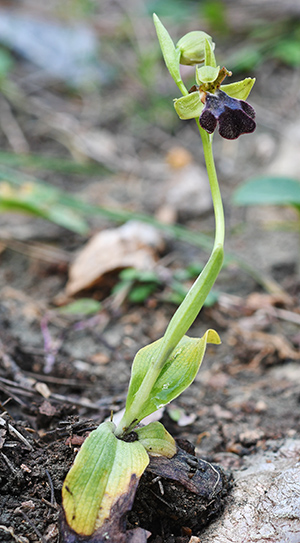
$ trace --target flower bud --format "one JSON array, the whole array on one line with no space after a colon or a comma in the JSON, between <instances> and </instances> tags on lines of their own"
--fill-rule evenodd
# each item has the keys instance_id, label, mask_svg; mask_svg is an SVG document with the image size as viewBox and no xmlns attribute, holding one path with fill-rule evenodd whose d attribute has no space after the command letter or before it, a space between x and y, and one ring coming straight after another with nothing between
<instances>
[{"instance_id":1,"label":"flower bud","mask_svg":"<svg viewBox=\"0 0 300 543\"><path fill-rule=\"evenodd\" d=\"M180 64L187 65L195 65L204 62L205 58L205 41L208 40L211 44L213 50L215 45L212 40L211 36L206 33L202 31L193 31L188 33L179 40L176 47L181 52L180 60Z\"/></svg>"}]
</instances>

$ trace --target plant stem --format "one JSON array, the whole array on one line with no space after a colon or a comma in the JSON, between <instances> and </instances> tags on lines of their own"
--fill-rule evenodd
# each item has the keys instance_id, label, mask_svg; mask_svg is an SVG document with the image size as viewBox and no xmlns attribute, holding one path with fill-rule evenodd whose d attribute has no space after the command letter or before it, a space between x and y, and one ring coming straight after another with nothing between
<instances>
[{"instance_id":1,"label":"plant stem","mask_svg":"<svg viewBox=\"0 0 300 543\"><path fill-rule=\"evenodd\" d=\"M143 404L148 397L154 384L157 379L162 368L174 349L193 323L198 315L222 267L224 252L223 248L225 231L223 205L217 178L212 149L212 139L201 127L198 121L196 121L199 129L202 140L205 160L213 202L215 218L215 239L213 249L210 257L206 265L180 305L173 316L168 326L164 335L161 349L157 358L153 364L149 369L129 409L125 413L115 432L117 435L121 435L134 427L139 421L139 413Z\"/></svg>"}]
</instances>

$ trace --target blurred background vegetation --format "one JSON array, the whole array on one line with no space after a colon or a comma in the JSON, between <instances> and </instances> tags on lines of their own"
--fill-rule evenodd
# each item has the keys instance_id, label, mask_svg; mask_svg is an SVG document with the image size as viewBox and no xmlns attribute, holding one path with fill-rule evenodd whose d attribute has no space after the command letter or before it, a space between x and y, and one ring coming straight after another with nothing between
<instances>
[{"instance_id":1,"label":"blurred background vegetation","mask_svg":"<svg viewBox=\"0 0 300 543\"><path fill-rule=\"evenodd\" d=\"M217 48L218 61L234 71L234 77L239 78L245 74L255 76L259 71L268 76L283 66L291 70L297 70L300 65L300 8L298 2L255 1L219 0L130 0L126 2L119 1L67 0L63 2L51 1L44 3L31 0L23 0L12 5L5 2L0 3L0 72L2 93L17 107L18 90L31 95L41 89L62 94L78 107L78 101L82 101L82 116L86 107L102 127L135 131L143 130L149 125L168 130L175 130L179 123L169 103L178 93L163 64L152 21L152 13L157 12L169 30L175 42L186 32L196 29L202 29L213 35ZM185 67L183 76L193 84L193 71ZM41 39L39 55L34 51ZM69 55L62 55L69 45ZM77 32L77 49L73 44Z\"/></svg>"},{"instance_id":2,"label":"blurred background vegetation","mask_svg":"<svg viewBox=\"0 0 300 543\"><path fill-rule=\"evenodd\" d=\"M122 222L130 217L122 212L124 207L132 213L144 212L151 215L156 208L147 201L155 175L159 177L161 170L156 168L156 161L163 160L172 144L182 144L198 157L199 141L191 122L180 122L173 109L172 102L179 92L164 66L152 21L152 13L156 12L168 29L175 43L186 32L201 29L212 35L216 45L217 61L233 72L233 80L251 76L258 78L250 99L257 112L258 128L251 142L239 141L240 163L233 143L230 148L216 138L220 175L224 183L224 195L239 183L265 167L273 158L284 135L284 127L299 118L300 6L297 1L251 0L127 0L73 0L40 2L36 0L20 0L13 3L0 1L0 210L29 212L84 236L89 234L92 215ZM128 201L125 186L130 184L132 178L139 178L144 199L138 192L136 201ZM104 198L85 188L96 182L102 184L104 195L109 182L114 191ZM187 87L194 85L194 70L189 67L181 67ZM204 239L198 243L207 249L209 242ZM106 210L111 207L119 211L115 214ZM178 236L184 239L185 233L177 231ZM99 203L98 211L92 206Z\"/></svg>"}]
</instances>

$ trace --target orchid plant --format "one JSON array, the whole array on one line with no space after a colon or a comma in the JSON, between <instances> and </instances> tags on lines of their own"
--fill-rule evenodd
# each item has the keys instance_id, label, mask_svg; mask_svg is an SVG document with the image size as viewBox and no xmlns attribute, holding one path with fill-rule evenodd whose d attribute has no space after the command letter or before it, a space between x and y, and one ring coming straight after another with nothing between
<instances>
[{"instance_id":1,"label":"orchid plant","mask_svg":"<svg viewBox=\"0 0 300 543\"><path fill-rule=\"evenodd\" d=\"M255 80L248 78L240 82L223 85L224 79L232 74L224 67L217 66L212 38L203 31L190 32L180 39L176 46L158 17L154 14L154 22L165 63L182 96L174 101L175 110L181 119L195 119L201 136L215 214L215 239L211 255L206 265L172 318L162 338L140 350L134 359L124 415L118 425L111 421L103 423L88 436L76 457L74 463L66 477L62 490L63 508L62 537L65 542L100 541L103 534L109 533L109 524L116 521L116 510L125 511L131 508L138 482L149 462L149 455L162 455L171 458L176 454L176 443L161 423L153 422L145 426L140 424L143 419L181 394L194 380L202 361L207 343L220 344L220 338L215 330L207 330L202 338L191 338L186 334L198 315L222 267L225 229L223 207L214 162L212 148L213 133L218 125L219 134L225 139L235 139L242 134L254 132L255 126L255 111L246 101ZM180 75L180 64L195 65L195 85L188 92Z\"/></svg>"}]
</instances>

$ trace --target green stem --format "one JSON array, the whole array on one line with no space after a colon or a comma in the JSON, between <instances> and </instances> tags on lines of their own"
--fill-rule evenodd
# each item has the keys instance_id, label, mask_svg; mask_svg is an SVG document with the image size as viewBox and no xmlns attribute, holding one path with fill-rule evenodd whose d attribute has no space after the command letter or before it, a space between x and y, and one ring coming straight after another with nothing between
<instances>
[{"instance_id":1,"label":"green stem","mask_svg":"<svg viewBox=\"0 0 300 543\"><path fill-rule=\"evenodd\" d=\"M219 187L212 149L212 137L204 130L201 127L198 119L195 119L201 136L206 166L208 174L214 209L215 221L215 237L214 248L218 245L224 246L225 232L225 223L222 199Z\"/></svg>"},{"instance_id":2,"label":"green stem","mask_svg":"<svg viewBox=\"0 0 300 543\"><path fill-rule=\"evenodd\" d=\"M175 82L182 94L183 95L188 95L189 93L182 80L181 79L179 80L175 80Z\"/></svg>"},{"instance_id":3,"label":"green stem","mask_svg":"<svg viewBox=\"0 0 300 543\"><path fill-rule=\"evenodd\" d=\"M215 239L213 249L210 257L206 265L173 316L164 335L161 350L155 362L149 369L129 409L125 413L115 432L117 436L127 432L135 426L139 420L138 416L142 406L148 398L152 388L159 375L162 368L174 349L193 323L198 315L222 267L224 252L223 250L225 231L223 205L217 178L212 149L212 139L200 126L199 122L196 120L202 140L205 160L211 191L213 202L215 218Z\"/></svg>"}]
</instances>

